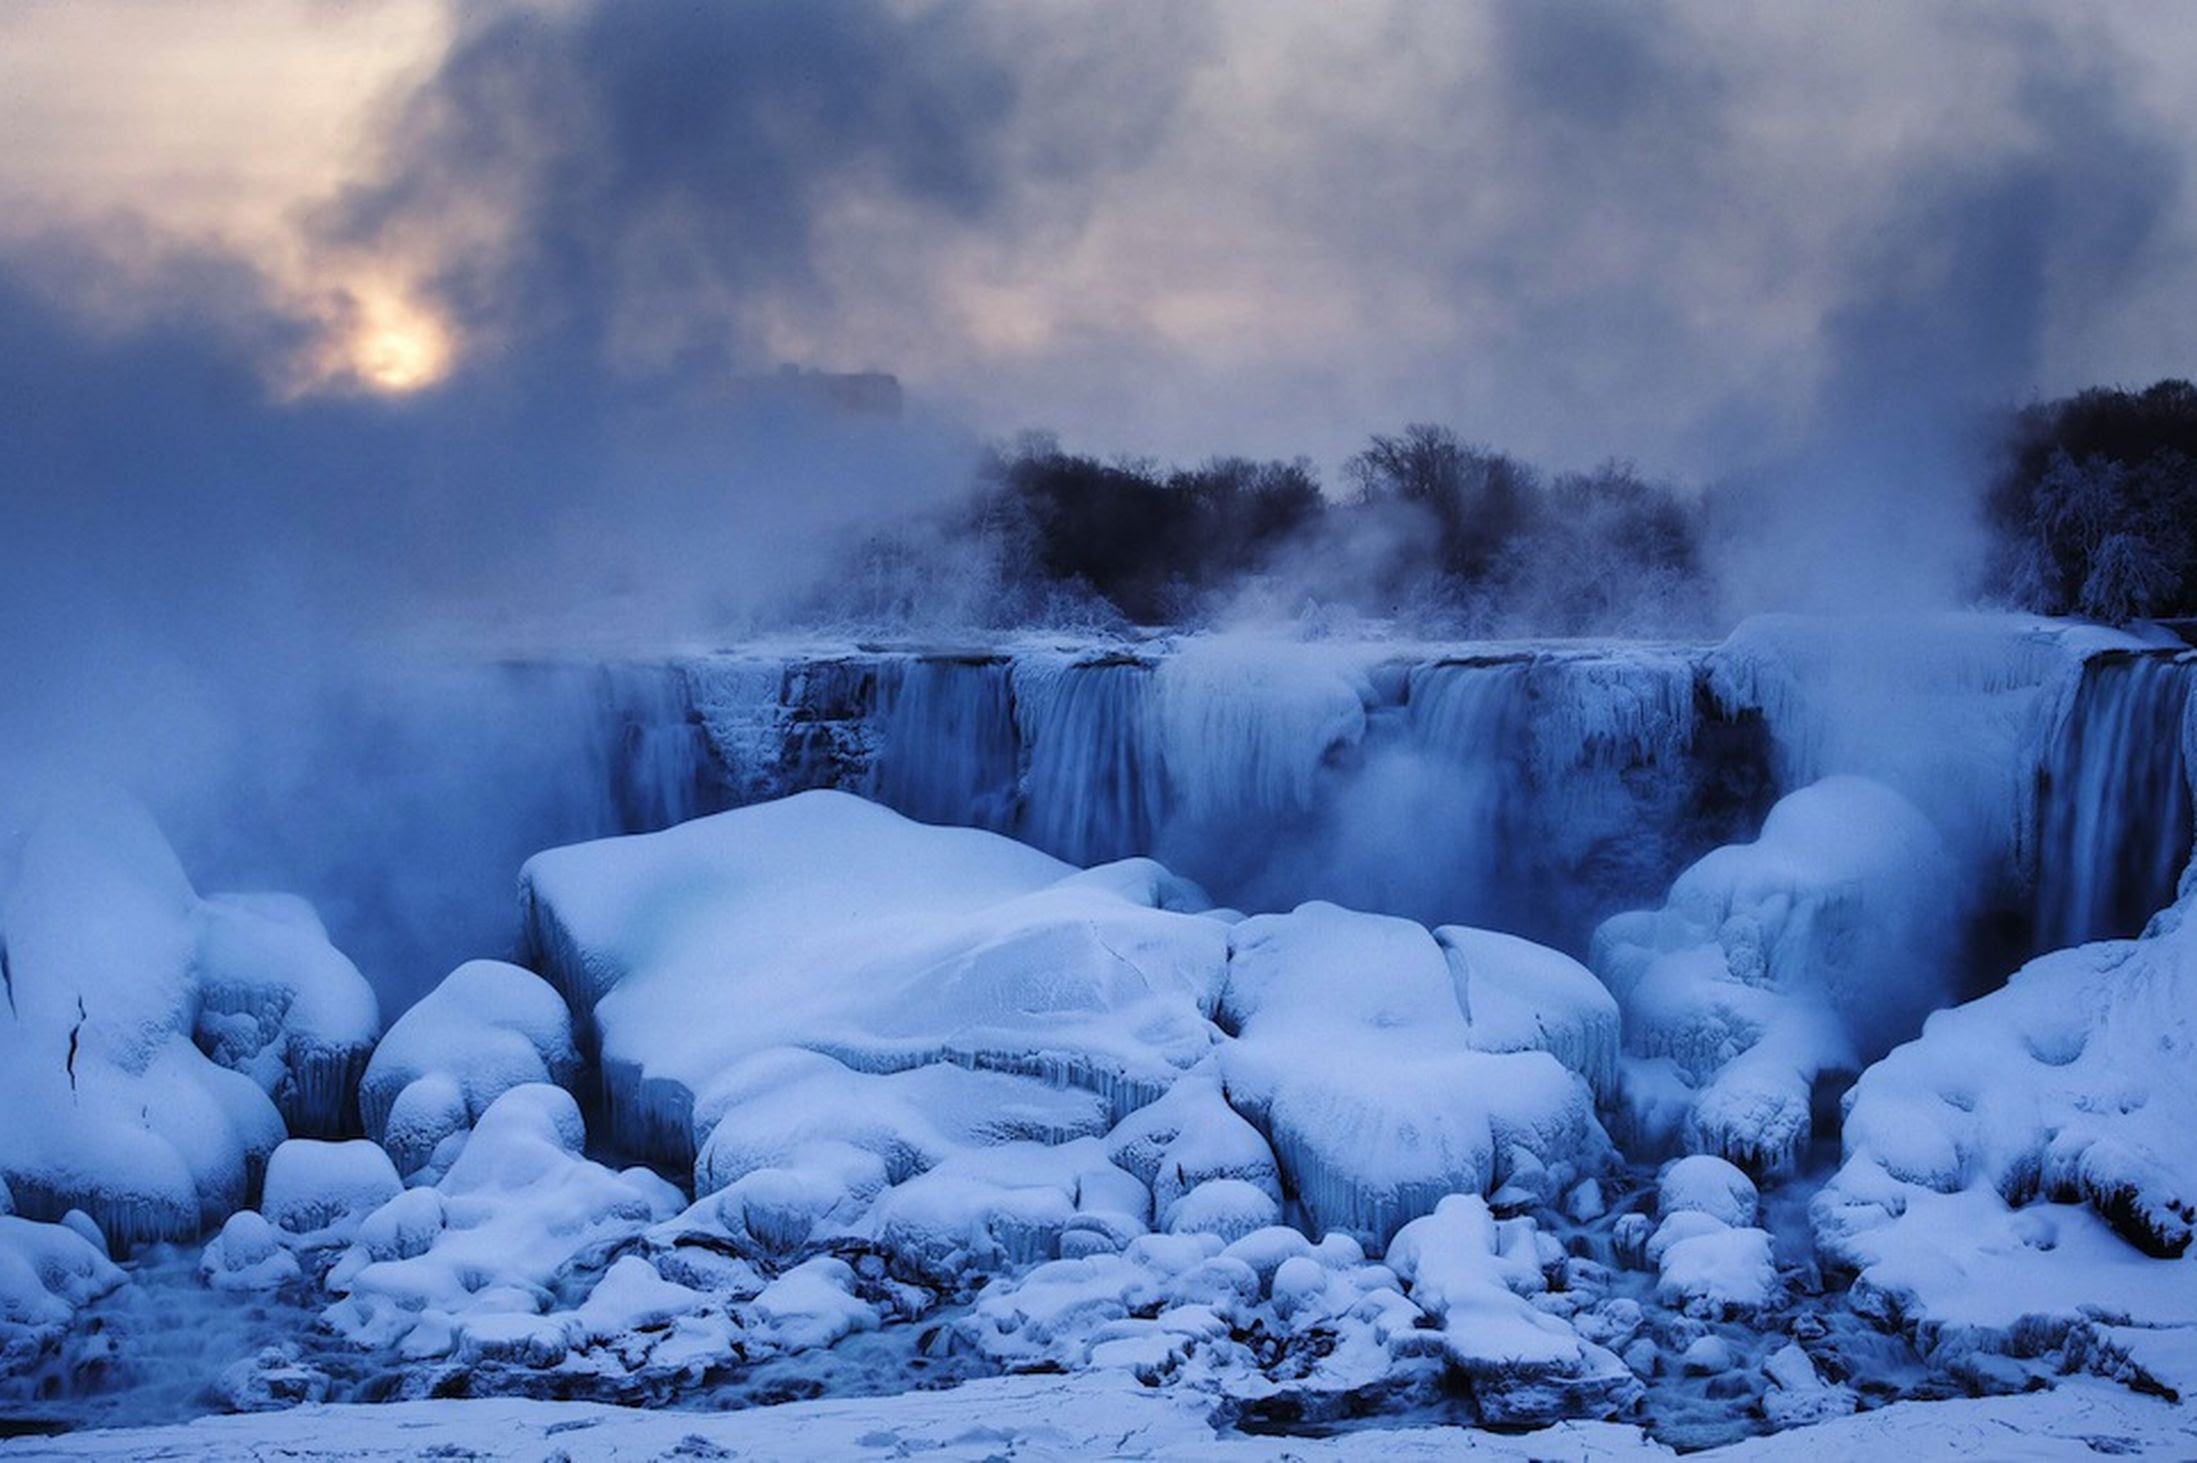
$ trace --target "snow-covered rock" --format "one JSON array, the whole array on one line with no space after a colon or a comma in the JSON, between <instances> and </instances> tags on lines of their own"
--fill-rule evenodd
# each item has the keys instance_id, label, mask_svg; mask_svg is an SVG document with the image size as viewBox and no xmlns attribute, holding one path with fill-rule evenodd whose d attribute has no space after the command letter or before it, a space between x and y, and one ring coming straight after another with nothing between
<instances>
[{"instance_id":1,"label":"snow-covered rock","mask_svg":"<svg viewBox=\"0 0 2197 1463\"><path fill-rule=\"evenodd\" d=\"M552 1365L570 1342L569 1319L548 1317L554 1281L574 1268L601 1262L610 1250L677 1212L683 1201L678 1191L643 1168L615 1172L580 1155L585 1126L571 1094L546 1084L528 1084L503 1093L480 1118L448 1172L434 1187L402 1191L360 1222L358 1237L327 1274L328 1289L342 1296L325 1314L334 1331L362 1345L396 1347L407 1357L461 1355Z\"/></svg>"},{"instance_id":2,"label":"snow-covered rock","mask_svg":"<svg viewBox=\"0 0 2197 1463\"><path fill-rule=\"evenodd\" d=\"M379 1004L373 990L349 959L332 945L317 914L306 901L284 893L212 895L199 905L195 965L199 1004L194 1031L197 1042L216 1062L246 1073L270 1094L293 1136L332 1138L355 1132L358 1082L381 1030Z\"/></svg>"},{"instance_id":3,"label":"snow-covered rock","mask_svg":"<svg viewBox=\"0 0 2197 1463\"><path fill-rule=\"evenodd\" d=\"M293 1139L279 1146L269 1160L260 1211L290 1244L310 1248L349 1243L363 1218L402 1192L402 1183L386 1152L364 1139L337 1142Z\"/></svg>"},{"instance_id":4,"label":"snow-covered rock","mask_svg":"<svg viewBox=\"0 0 2197 1463\"><path fill-rule=\"evenodd\" d=\"M688 823L662 833L551 850L528 861L521 891L533 961L598 1028L606 1094L616 1138L668 1161L689 1162L718 1130L743 1131L749 1102L771 1102L740 1064L784 1048L824 1054L852 1073L887 1074L945 1064L1029 1080L998 1085L998 1093L1066 1088L1094 1095L1107 1111L1097 1129L1161 1093L1217 1040L1208 1019L1225 970L1227 926L1193 914L1203 896L1146 861L1079 873L1036 850L978 830L927 827L850 796L819 791ZM982 1114L952 1110L967 1093L942 1092L943 1110L916 1090L901 1095L927 1118L965 1128ZM710 1157L696 1171L703 1187L735 1181L742 1165Z\"/></svg>"},{"instance_id":5,"label":"snow-covered rock","mask_svg":"<svg viewBox=\"0 0 2197 1463\"><path fill-rule=\"evenodd\" d=\"M2197 897L2188 893L2138 940L2093 944L2040 957L1998 991L1930 1018L1921 1036L1866 1071L1847 1100L1844 1165L1812 1205L1820 1251L1859 1272L1858 1293L1880 1312L1917 1326L1923 1339L2002 1346L2018 1325L2034 1336L2106 1320L2153 1327L2197 1325L2197 1258L2188 1254L2197 1201Z\"/></svg>"},{"instance_id":6,"label":"snow-covered rock","mask_svg":"<svg viewBox=\"0 0 2197 1463\"><path fill-rule=\"evenodd\" d=\"M358 1092L365 1133L386 1148L402 1173L411 1174L427 1166L444 1141L467 1130L504 1091L533 1082L572 1087L580 1069L568 1010L556 991L530 971L500 961L477 960L461 965L394 1023L372 1054Z\"/></svg>"},{"instance_id":7,"label":"snow-covered rock","mask_svg":"<svg viewBox=\"0 0 2197 1463\"><path fill-rule=\"evenodd\" d=\"M201 1252L199 1272L209 1286L224 1291L266 1291L301 1279L303 1271L296 1257L284 1242L284 1237L259 1211L245 1210L232 1215Z\"/></svg>"},{"instance_id":8,"label":"snow-covered rock","mask_svg":"<svg viewBox=\"0 0 2197 1463\"><path fill-rule=\"evenodd\" d=\"M1813 1085L1820 1075L1855 1071L1914 1030L1949 991L1967 909L1960 869L1932 824L1899 793L1865 778L1840 774L1789 794L1773 808L1757 842L1714 850L1679 877L1663 909L1615 915L1595 934L1593 963L1625 1009L1628 1111L1635 1134L1726 1158L1759 1174L1791 1170L1811 1137Z\"/></svg>"},{"instance_id":9,"label":"snow-covered rock","mask_svg":"<svg viewBox=\"0 0 2197 1463\"><path fill-rule=\"evenodd\" d=\"M1309 1219L1322 1231L1342 1228L1377 1246L1450 1193L1489 1193L1522 1167L1560 1176L1599 1164L1607 1151L1586 1080L1545 1050L1485 1050L1472 1018L1475 993L1488 994L1498 1009L1491 1036L1500 1049L1524 1038L1529 1028L1557 1033L1551 1043L1576 1056L1596 1049L1573 1034L1592 1023L1580 1011L1607 1012L1608 996L1581 979L1554 983L1538 997L1554 1016L1530 1016L1531 983L1493 975L1512 953L1508 942L1464 932L1465 957L1453 965L1449 946L1418 924L1314 903L1286 915L1253 917L1235 928L1220 1021L1237 1036L1220 1054L1228 1098L1265 1131ZM1546 969L1562 958L1526 945L1524 969Z\"/></svg>"},{"instance_id":10,"label":"snow-covered rock","mask_svg":"<svg viewBox=\"0 0 2197 1463\"><path fill-rule=\"evenodd\" d=\"M267 1156L285 1136L284 1121L267 1092L251 1077L211 1061L192 1040L200 1003L198 956L206 912L161 834L142 810L119 793L96 791L56 802L30 827L0 910L7 1002L0 1014L0 1171L24 1215L50 1218L81 1207L115 1244L193 1237L248 1202Z\"/></svg>"},{"instance_id":11,"label":"snow-covered rock","mask_svg":"<svg viewBox=\"0 0 2197 1463\"><path fill-rule=\"evenodd\" d=\"M100 1248L66 1225L37 1222L10 1214L0 1214L0 1381L24 1375L50 1356L81 1308L122 1286L127 1278Z\"/></svg>"},{"instance_id":12,"label":"snow-covered rock","mask_svg":"<svg viewBox=\"0 0 2197 1463\"><path fill-rule=\"evenodd\" d=\"M1543 1254L1531 1219L1496 1220L1480 1197L1460 1194L1444 1198L1434 1211L1402 1227L1387 1251L1387 1263L1406 1284L1410 1299L1438 1321L1449 1361L1469 1380L1485 1421L1512 1424L1565 1417L1617 1415L1640 1396L1640 1383L1616 1356L1582 1337L1570 1324L1528 1302L1546 1288Z\"/></svg>"}]
</instances>

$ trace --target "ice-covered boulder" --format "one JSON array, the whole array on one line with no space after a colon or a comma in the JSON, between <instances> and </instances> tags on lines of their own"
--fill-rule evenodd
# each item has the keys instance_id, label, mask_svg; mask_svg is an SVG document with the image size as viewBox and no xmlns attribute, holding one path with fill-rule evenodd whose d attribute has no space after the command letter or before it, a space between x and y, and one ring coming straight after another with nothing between
<instances>
[{"instance_id":1,"label":"ice-covered boulder","mask_svg":"<svg viewBox=\"0 0 2197 1463\"><path fill-rule=\"evenodd\" d=\"M1931 1017L1921 1036L1865 1071L1847 1101L1844 1165L1812 1205L1820 1251L1859 1272L1858 1293L1875 1308L1919 1326L1926 1338L2005 1338L2020 1324L2034 1332L2111 1318L2147 1327L2197 1325L2197 1257L2188 1253L2197 1213L2197 912L2197 897L2189 893L2136 940L2098 943L2045 955L2020 970L2001 990Z\"/></svg>"},{"instance_id":2,"label":"ice-covered boulder","mask_svg":"<svg viewBox=\"0 0 2197 1463\"><path fill-rule=\"evenodd\" d=\"M1757 842L1716 849L1679 876L1663 909L1615 915L1596 932L1592 962L1624 1007L1628 1117L1640 1137L1726 1158L1757 1173L1782 1173L1794 1165L1811 1137L1813 1086L1820 1075L1854 1071L1918 1028L1949 991L1966 912L1961 871L1934 827L1908 800L1881 783L1842 774L1787 795L1772 810Z\"/></svg>"},{"instance_id":3,"label":"ice-covered boulder","mask_svg":"<svg viewBox=\"0 0 2197 1463\"><path fill-rule=\"evenodd\" d=\"M101 1249L70 1227L0 1212L0 1381L24 1375L50 1356L82 1307L124 1285L126 1277Z\"/></svg>"},{"instance_id":4,"label":"ice-covered boulder","mask_svg":"<svg viewBox=\"0 0 2197 1463\"><path fill-rule=\"evenodd\" d=\"M256 1291L273 1289L302 1279L302 1267L275 1227L259 1211L243 1210L231 1216L200 1253L200 1275L211 1288L226 1291Z\"/></svg>"},{"instance_id":5,"label":"ice-covered boulder","mask_svg":"<svg viewBox=\"0 0 2197 1463\"><path fill-rule=\"evenodd\" d=\"M402 1192L403 1185L389 1158L380 1147L366 1140L328 1141L293 1139L279 1146L269 1160L260 1212L292 1244L309 1248L349 1243L363 1218Z\"/></svg>"},{"instance_id":6,"label":"ice-covered boulder","mask_svg":"<svg viewBox=\"0 0 2197 1463\"><path fill-rule=\"evenodd\" d=\"M1592 1063L1598 1043L1575 1034L1613 1014L1608 997L1584 972L1539 991L1527 979L1494 975L1510 959L1530 975L1562 960L1540 947L1454 930L1439 938L1416 923L1313 903L1286 915L1257 916L1236 926L1219 1020L1237 1037L1220 1054L1228 1098L1264 1131L1309 1219L1321 1230L1345 1230L1376 1246L1449 1194L1487 1194L1523 1168L1535 1172L1549 1197L1607 1153L1587 1081L1545 1050L1507 1050L1534 1030L1555 1033L1549 1043ZM1495 1009L1487 1029L1475 1025L1475 998ZM1552 1015L1531 1014L1535 999Z\"/></svg>"},{"instance_id":7,"label":"ice-covered boulder","mask_svg":"<svg viewBox=\"0 0 2197 1463\"><path fill-rule=\"evenodd\" d=\"M359 1080L381 1029L378 999L355 965L331 944L316 911L304 900L284 894L210 895L198 906L195 968L199 1001L194 1039L216 1062L251 1076L273 1099L291 1134L332 1139L357 1133L356 1096Z\"/></svg>"},{"instance_id":8,"label":"ice-covered boulder","mask_svg":"<svg viewBox=\"0 0 2197 1463\"><path fill-rule=\"evenodd\" d=\"M1096 1131L1163 1092L1218 1039L1208 1019L1225 970L1227 926L1194 914L1203 896L1145 860L1080 872L1021 844L977 830L928 827L846 794L815 792L694 821L665 832L552 850L528 861L522 897L533 961L597 1027L610 1117L619 1141L668 1161L690 1162L716 1132L775 1131L794 1142L769 1083L755 1083L751 1063L823 1056L851 1074L887 1075L946 1065L1004 1077L986 1092L942 1081L895 1092L894 1105L925 1123L966 1133L1024 1100L1044 1109L1058 1088L1093 1096ZM701 1187L730 1183L769 1156L747 1140L737 1163L711 1152L696 1172ZM903 1172L923 1156L887 1134L876 1140Z\"/></svg>"},{"instance_id":9,"label":"ice-covered boulder","mask_svg":"<svg viewBox=\"0 0 2197 1463\"><path fill-rule=\"evenodd\" d=\"M506 1092L482 1115L448 1172L434 1187L401 1191L359 1223L356 1239L328 1272L327 1286L343 1297L325 1312L330 1328L361 1345L398 1347L407 1356L540 1354L553 1364L563 1351L549 1346L542 1313L551 1307L553 1282L676 1213L684 1201L677 1190L645 1169L612 1170L581 1156L585 1132L577 1104L562 1088L532 1083ZM561 1337L567 1320L553 1322Z\"/></svg>"},{"instance_id":10,"label":"ice-covered boulder","mask_svg":"<svg viewBox=\"0 0 2197 1463\"><path fill-rule=\"evenodd\" d=\"M1542 1422L1562 1417L1613 1416L1640 1397L1640 1383L1614 1354L1585 1339L1569 1323L1529 1302L1548 1287L1543 1267L1550 1260L1530 1219L1497 1220L1479 1195L1455 1194L1397 1232L1386 1257L1413 1302L1437 1320L1449 1362L1468 1379L1484 1420L1500 1424Z\"/></svg>"},{"instance_id":11,"label":"ice-covered boulder","mask_svg":"<svg viewBox=\"0 0 2197 1463\"><path fill-rule=\"evenodd\" d=\"M403 1174L425 1168L446 1140L468 1129L503 1092L532 1082L571 1087L580 1069L567 1007L554 989L530 971L501 961L475 960L461 965L397 1020L374 1050L359 1088L359 1107L366 1134L384 1146Z\"/></svg>"},{"instance_id":12,"label":"ice-covered boulder","mask_svg":"<svg viewBox=\"0 0 2197 1463\"><path fill-rule=\"evenodd\" d=\"M192 1040L200 1003L198 955L205 911L164 839L144 812L120 793L96 792L55 801L29 829L0 908L0 961L7 1000L0 1014L0 1171L23 1214L51 1219L81 1207L114 1243L191 1238L248 1202L267 1155L287 1136L276 1105L254 1078L211 1061Z\"/></svg>"}]
</instances>

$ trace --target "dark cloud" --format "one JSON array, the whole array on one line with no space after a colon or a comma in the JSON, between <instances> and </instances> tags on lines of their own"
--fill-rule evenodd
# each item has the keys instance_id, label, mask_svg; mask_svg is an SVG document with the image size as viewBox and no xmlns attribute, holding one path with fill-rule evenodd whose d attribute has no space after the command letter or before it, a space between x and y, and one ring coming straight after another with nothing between
<instances>
[{"instance_id":1,"label":"dark cloud","mask_svg":"<svg viewBox=\"0 0 2197 1463\"><path fill-rule=\"evenodd\" d=\"M855 309L818 262L829 232L846 213L891 211L898 229L880 254L937 250L966 235L1039 234L1031 197L1041 189L1056 201L1135 157L1162 134L1201 33L1195 6L1168 6L1173 44L1166 51L1134 44L1142 25L1069 14L1042 37L993 9L959 2L909 8L874 0L839 3L598 3L560 14L495 6L474 13L438 72L400 108L380 180L353 190L324 217L329 239L347 247L419 256L462 331L484 346L681 377L767 368L777 362L768 329L774 319ZM904 268L904 260L878 257L878 273Z\"/></svg>"}]
</instances>

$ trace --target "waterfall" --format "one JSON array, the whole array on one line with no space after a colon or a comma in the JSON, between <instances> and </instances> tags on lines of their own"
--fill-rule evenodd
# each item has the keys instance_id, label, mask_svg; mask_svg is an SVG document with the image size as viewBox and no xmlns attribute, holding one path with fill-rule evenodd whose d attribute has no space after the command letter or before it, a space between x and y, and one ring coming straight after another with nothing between
<instances>
[{"instance_id":1,"label":"waterfall","mask_svg":"<svg viewBox=\"0 0 2197 1463\"><path fill-rule=\"evenodd\" d=\"M1023 820L1018 832L1026 841L1074 863L1096 863L1150 851L1165 793L1152 696L1153 671L1149 662L1123 657L1084 660L1063 656L1018 658L1011 671L1016 728L1024 749Z\"/></svg>"},{"instance_id":2,"label":"waterfall","mask_svg":"<svg viewBox=\"0 0 2197 1463\"><path fill-rule=\"evenodd\" d=\"M880 666L876 717L877 745L870 764L871 796L921 821L970 825L1004 832L1016 826L1019 746L1008 660L1003 656L960 657L918 656L888 660Z\"/></svg>"},{"instance_id":3,"label":"waterfall","mask_svg":"<svg viewBox=\"0 0 2197 1463\"><path fill-rule=\"evenodd\" d=\"M2038 948L2048 950L2105 938L2132 936L2174 897L2178 877L2192 850L2192 798L2184 748L2185 718L2190 714L2192 662L2170 654L2106 653L2087 660L2074 691L2061 708L2039 775L2036 892Z\"/></svg>"}]
</instances>

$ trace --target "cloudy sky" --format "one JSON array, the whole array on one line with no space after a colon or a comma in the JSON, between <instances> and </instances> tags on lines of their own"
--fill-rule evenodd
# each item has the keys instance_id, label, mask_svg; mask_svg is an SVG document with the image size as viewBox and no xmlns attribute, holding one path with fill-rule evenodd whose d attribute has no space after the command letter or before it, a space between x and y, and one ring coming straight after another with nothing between
<instances>
[{"instance_id":1,"label":"cloudy sky","mask_svg":"<svg viewBox=\"0 0 2197 1463\"><path fill-rule=\"evenodd\" d=\"M1620 455L1688 476L1719 472L1819 433L1826 415L1995 399L2190 371L2197 216L2186 182L2197 139L2197 11L2181 5L1485 4L1144 0L1118 5L839 0L831 5L258 0L192 8L118 0L20 0L0 13L0 280L67 329L112 335L158 319L220 340L283 400L572 379L694 399L776 364L896 371L921 400L985 433L1047 425L1078 446L1188 457L1222 449L1339 459L1366 431L1424 417L1557 464Z\"/></svg>"}]
</instances>

